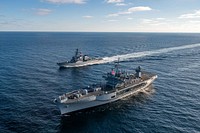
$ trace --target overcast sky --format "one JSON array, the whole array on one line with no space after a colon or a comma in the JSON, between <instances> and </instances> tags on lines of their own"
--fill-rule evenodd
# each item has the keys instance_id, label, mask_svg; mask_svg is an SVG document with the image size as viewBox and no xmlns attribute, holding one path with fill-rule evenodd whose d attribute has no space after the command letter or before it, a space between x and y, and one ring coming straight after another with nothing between
<instances>
[{"instance_id":1,"label":"overcast sky","mask_svg":"<svg viewBox=\"0 0 200 133\"><path fill-rule=\"evenodd\" d=\"M0 31L74 31L115 32L200 32L200 0L0 0Z\"/></svg>"}]
</instances>

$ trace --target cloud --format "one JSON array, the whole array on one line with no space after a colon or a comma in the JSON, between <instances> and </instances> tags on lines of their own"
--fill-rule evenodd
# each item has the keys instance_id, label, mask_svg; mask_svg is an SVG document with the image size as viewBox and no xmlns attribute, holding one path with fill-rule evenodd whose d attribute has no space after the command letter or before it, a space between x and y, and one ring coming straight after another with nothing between
<instances>
[{"instance_id":1,"label":"cloud","mask_svg":"<svg viewBox=\"0 0 200 133\"><path fill-rule=\"evenodd\" d=\"M155 18L158 20L165 20L165 18Z\"/></svg>"},{"instance_id":2,"label":"cloud","mask_svg":"<svg viewBox=\"0 0 200 133\"><path fill-rule=\"evenodd\" d=\"M197 10L193 13L183 14L178 17L178 18L183 19L187 19L200 18L200 10Z\"/></svg>"},{"instance_id":3,"label":"cloud","mask_svg":"<svg viewBox=\"0 0 200 133\"><path fill-rule=\"evenodd\" d=\"M87 15L86 16L82 16L83 18L87 18L88 19L93 18L93 16Z\"/></svg>"},{"instance_id":4,"label":"cloud","mask_svg":"<svg viewBox=\"0 0 200 133\"><path fill-rule=\"evenodd\" d=\"M144 24L153 25L161 25L166 24L166 22L162 22L161 19L158 18L154 19L142 19L142 23ZM164 19L165 18L162 19L163 21Z\"/></svg>"},{"instance_id":5,"label":"cloud","mask_svg":"<svg viewBox=\"0 0 200 133\"><path fill-rule=\"evenodd\" d=\"M114 13L112 14L108 14L107 17L116 17L120 15L118 13Z\"/></svg>"},{"instance_id":6,"label":"cloud","mask_svg":"<svg viewBox=\"0 0 200 133\"><path fill-rule=\"evenodd\" d=\"M132 7L125 11L111 14L108 14L107 17L115 17L121 15L131 14L135 12L149 11L153 10L152 9L152 8L145 6L139 6L137 7Z\"/></svg>"},{"instance_id":7,"label":"cloud","mask_svg":"<svg viewBox=\"0 0 200 133\"><path fill-rule=\"evenodd\" d=\"M108 22L117 22L119 20L117 20L111 19L113 20L108 20Z\"/></svg>"},{"instance_id":8,"label":"cloud","mask_svg":"<svg viewBox=\"0 0 200 133\"><path fill-rule=\"evenodd\" d=\"M196 24L200 24L200 21L196 20L192 20L190 21L189 22L189 23Z\"/></svg>"},{"instance_id":9,"label":"cloud","mask_svg":"<svg viewBox=\"0 0 200 133\"><path fill-rule=\"evenodd\" d=\"M85 2L85 0L42 0L44 1L57 4L65 4L69 3L80 4L84 4Z\"/></svg>"},{"instance_id":10,"label":"cloud","mask_svg":"<svg viewBox=\"0 0 200 133\"><path fill-rule=\"evenodd\" d=\"M157 23L158 23L158 21L150 19L142 19L142 23L148 24Z\"/></svg>"},{"instance_id":11,"label":"cloud","mask_svg":"<svg viewBox=\"0 0 200 133\"><path fill-rule=\"evenodd\" d=\"M116 3L115 6L126 6L128 4L122 3Z\"/></svg>"},{"instance_id":12,"label":"cloud","mask_svg":"<svg viewBox=\"0 0 200 133\"><path fill-rule=\"evenodd\" d=\"M115 4L115 6L125 6L129 4L124 3L124 0L106 0L107 3L111 4Z\"/></svg>"},{"instance_id":13,"label":"cloud","mask_svg":"<svg viewBox=\"0 0 200 133\"><path fill-rule=\"evenodd\" d=\"M120 3L124 2L124 0L107 0L107 3Z\"/></svg>"},{"instance_id":14,"label":"cloud","mask_svg":"<svg viewBox=\"0 0 200 133\"><path fill-rule=\"evenodd\" d=\"M43 16L46 15L50 14L52 11L53 10L47 9L33 9L36 10L36 14L39 15Z\"/></svg>"},{"instance_id":15,"label":"cloud","mask_svg":"<svg viewBox=\"0 0 200 133\"><path fill-rule=\"evenodd\" d=\"M130 17L126 19L131 20L134 19Z\"/></svg>"},{"instance_id":16,"label":"cloud","mask_svg":"<svg viewBox=\"0 0 200 133\"><path fill-rule=\"evenodd\" d=\"M129 12L135 12L145 11L149 11L153 10L149 7L145 6L139 6L137 7L133 7L128 9Z\"/></svg>"}]
</instances>

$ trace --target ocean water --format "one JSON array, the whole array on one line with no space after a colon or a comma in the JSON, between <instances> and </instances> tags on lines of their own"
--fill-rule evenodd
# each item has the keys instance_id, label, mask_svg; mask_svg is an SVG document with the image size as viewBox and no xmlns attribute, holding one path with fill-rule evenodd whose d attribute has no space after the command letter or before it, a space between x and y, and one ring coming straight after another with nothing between
<instances>
[{"instance_id":1,"label":"ocean water","mask_svg":"<svg viewBox=\"0 0 200 133\"><path fill-rule=\"evenodd\" d=\"M72 133L92 133L96 132L101 133L157 133L179 133L195 133L200 132L200 34L160 33L78 33L27 32L0 32L0 132L3 133L44 133L48 132L51 133ZM109 71L113 66L113 61L116 61L120 56L121 68L132 72L139 64L143 69L157 74L158 78L149 89L129 98L85 112L81 112L77 115L69 117L61 117L58 108L53 104L53 99L66 92L98 82L103 81L102 75ZM88 66L79 68L59 69L56 63L70 59L77 47L84 53L93 56L102 57L104 60L103 64Z\"/></svg>"}]
</instances>

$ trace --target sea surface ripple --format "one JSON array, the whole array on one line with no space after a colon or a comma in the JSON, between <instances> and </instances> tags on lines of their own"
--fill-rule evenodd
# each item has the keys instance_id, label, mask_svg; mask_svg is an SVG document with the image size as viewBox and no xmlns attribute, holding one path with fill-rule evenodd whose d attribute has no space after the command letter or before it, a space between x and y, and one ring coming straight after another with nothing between
<instances>
[{"instance_id":1,"label":"sea surface ripple","mask_svg":"<svg viewBox=\"0 0 200 133\"><path fill-rule=\"evenodd\" d=\"M48 132L53 133L57 132L92 133L96 132L103 133L117 133L121 132L140 133L169 133L176 132L193 133L200 132L200 48L200 34L160 33L80 33L76 32L72 33L52 32L0 32L0 131L2 133L22 133ZM149 71L157 74L158 78L151 87L135 96L129 97L120 101L103 106L90 111L81 113L76 116L68 117L61 117L58 109L53 102L53 99L66 92L95 83L103 81L102 75L109 71L113 66L113 62L117 60L120 58L120 64L122 69L128 69L131 73L139 64L145 71ZM91 56L95 56L104 58L103 64L88 66L78 68L58 69L57 62L69 60L74 53L76 48L79 48L82 52Z\"/></svg>"}]
</instances>

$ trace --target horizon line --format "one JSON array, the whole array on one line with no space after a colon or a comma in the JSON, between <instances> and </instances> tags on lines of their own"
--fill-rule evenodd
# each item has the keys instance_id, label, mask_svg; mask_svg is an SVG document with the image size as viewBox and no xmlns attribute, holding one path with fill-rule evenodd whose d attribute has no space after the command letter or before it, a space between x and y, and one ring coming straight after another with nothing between
<instances>
[{"instance_id":1,"label":"horizon line","mask_svg":"<svg viewBox=\"0 0 200 133\"><path fill-rule=\"evenodd\" d=\"M42 30L44 31L36 30L0 30L0 32L64 32L62 33L67 32L72 32L76 33L74 32L85 33L196 33L196 34L200 33L200 32L189 32L183 31L185 32L181 31L52 31L46 30L48 31Z\"/></svg>"}]
</instances>

